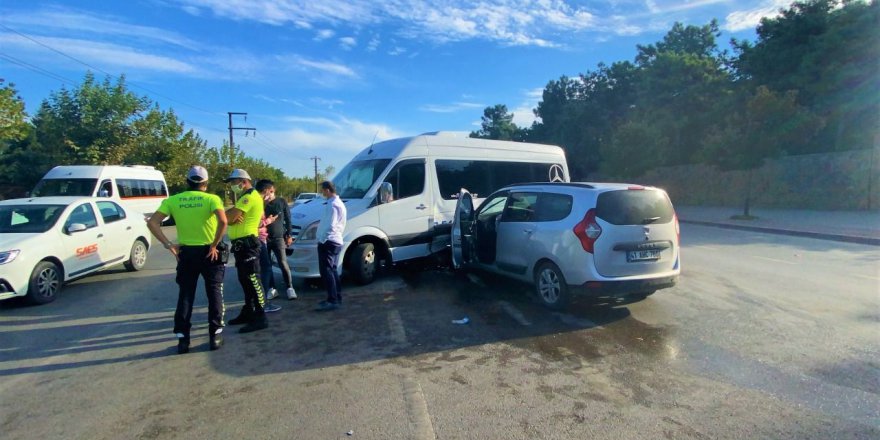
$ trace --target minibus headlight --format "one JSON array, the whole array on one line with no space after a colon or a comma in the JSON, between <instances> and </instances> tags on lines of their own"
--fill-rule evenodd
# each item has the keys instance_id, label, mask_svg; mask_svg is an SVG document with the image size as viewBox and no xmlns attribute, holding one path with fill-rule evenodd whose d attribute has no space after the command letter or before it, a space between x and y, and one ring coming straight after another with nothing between
<instances>
[{"instance_id":1,"label":"minibus headlight","mask_svg":"<svg viewBox=\"0 0 880 440\"><path fill-rule=\"evenodd\" d=\"M319 223L319 221L315 221L307 226L303 232L297 237L297 241L301 242L308 241L312 241L316 240L317 231Z\"/></svg>"}]
</instances>

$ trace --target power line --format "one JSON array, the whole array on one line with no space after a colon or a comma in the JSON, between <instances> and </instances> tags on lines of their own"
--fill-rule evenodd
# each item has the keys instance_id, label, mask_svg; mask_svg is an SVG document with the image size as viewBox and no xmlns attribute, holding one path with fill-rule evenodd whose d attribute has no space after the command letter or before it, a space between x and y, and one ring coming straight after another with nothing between
<instances>
[{"instance_id":1,"label":"power line","mask_svg":"<svg viewBox=\"0 0 880 440\"><path fill-rule=\"evenodd\" d=\"M10 62L42 75L76 87L76 82L62 76L28 63L4 53L0 52L0 57Z\"/></svg>"},{"instance_id":2,"label":"power line","mask_svg":"<svg viewBox=\"0 0 880 440\"><path fill-rule=\"evenodd\" d=\"M116 75L99 68L93 66L81 60L41 42L27 35L5 25L0 22L0 27L1 27L33 42L50 50L92 69L103 73L110 76L116 76ZM136 83L129 81L128 83L135 87L139 88L143 90L171 101L191 108L211 115L221 115L222 113L217 112L204 109L170 97L147 88L139 85Z\"/></svg>"}]
</instances>

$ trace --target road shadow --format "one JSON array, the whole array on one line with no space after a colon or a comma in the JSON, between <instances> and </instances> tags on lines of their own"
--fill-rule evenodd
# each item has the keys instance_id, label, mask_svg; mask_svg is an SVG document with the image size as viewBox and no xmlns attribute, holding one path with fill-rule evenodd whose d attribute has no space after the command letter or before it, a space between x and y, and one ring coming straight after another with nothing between
<instances>
[{"instance_id":1,"label":"road shadow","mask_svg":"<svg viewBox=\"0 0 880 440\"><path fill-rule=\"evenodd\" d=\"M639 338L649 346L633 348L643 353L660 355L671 330L649 326L632 318L628 305L634 300L605 298L576 301L564 311L556 312L543 307L529 293L532 289L527 285L483 274L466 278L453 272L428 270L423 272L387 273L368 286L356 286L344 280L344 306L333 312L318 312L313 309L325 294L320 286L300 288L297 301L275 300L284 310L270 315L270 329L248 334L238 334L235 327L226 329L226 347L211 356L212 365L220 372L235 376L262 375L358 364L375 361L397 362L427 354L434 356L462 348L479 350L482 346L500 342L534 351L550 357L573 353L587 359L603 356L603 347L629 345ZM467 324L455 324L467 317Z\"/></svg>"}]
</instances>

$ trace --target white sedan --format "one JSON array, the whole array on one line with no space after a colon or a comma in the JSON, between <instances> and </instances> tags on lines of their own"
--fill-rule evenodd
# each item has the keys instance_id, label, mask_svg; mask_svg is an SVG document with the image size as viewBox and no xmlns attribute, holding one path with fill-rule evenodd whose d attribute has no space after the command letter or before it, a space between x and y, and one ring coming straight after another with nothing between
<instances>
[{"instance_id":1,"label":"white sedan","mask_svg":"<svg viewBox=\"0 0 880 440\"><path fill-rule=\"evenodd\" d=\"M105 198L83 197L38 197L0 201L0 300L22 296L26 296L32 303L43 304L53 301L59 294L64 283L114 265L123 264L129 271L137 271L144 267L152 238L140 213L128 213L118 204Z\"/></svg>"}]
</instances>

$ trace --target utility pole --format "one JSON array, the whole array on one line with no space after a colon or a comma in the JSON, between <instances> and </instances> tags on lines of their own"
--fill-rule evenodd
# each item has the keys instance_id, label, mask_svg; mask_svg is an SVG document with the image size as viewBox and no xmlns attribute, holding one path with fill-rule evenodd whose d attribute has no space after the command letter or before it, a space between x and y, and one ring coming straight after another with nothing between
<instances>
[{"instance_id":1,"label":"utility pole","mask_svg":"<svg viewBox=\"0 0 880 440\"><path fill-rule=\"evenodd\" d=\"M315 189L315 193L318 193L318 168L317 163L320 158L316 156L309 158L314 161L314 169Z\"/></svg>"},{"instance_id":2,"label":"utility pole","mask_svg":"<svg viewBox=\"0 0 880 440\"><path fill-rule=\"evenodd\" d=\"M230 147L230 156L229 160L230 168L234 169L235 148L233 138L233 130L241 130L252 131L256 132L256 128L250 127L233 127L232 122L232 115L243 115L246 122L247 118L247 113L241 112L227 112L228 114L229 143Z\"/></svg>"}]
</instances>

